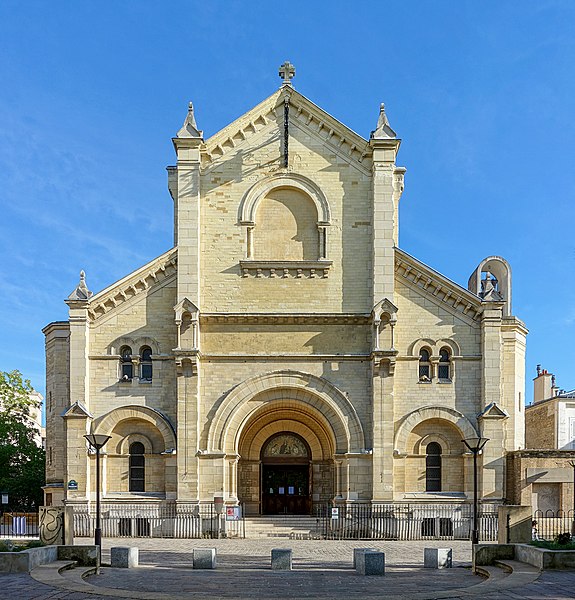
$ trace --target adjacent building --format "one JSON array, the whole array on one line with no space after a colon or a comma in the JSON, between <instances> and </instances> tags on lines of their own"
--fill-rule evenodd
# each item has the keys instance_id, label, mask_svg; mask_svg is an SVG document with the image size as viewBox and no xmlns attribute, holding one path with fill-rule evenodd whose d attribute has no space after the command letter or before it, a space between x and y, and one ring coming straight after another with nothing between
<instances>
[{"instance_id":1,"label":"adjacent building","mask_svg":"<svg viewBox=\"0 0 575 600\"><path fill-rule=\"evenodd\" d=\"M537 375L534 379L534 396L533 403L525 408L525 450L511 453L508 457L508 494L511 501L516 504L531 505L534 511L539 511L544 514L551 510L555 515L560 511L569 511L573 509L574 503L573 490L575 482L575 391L564 391L556 385L555 376L537 365Z\"/></svg>"}]
</instances>

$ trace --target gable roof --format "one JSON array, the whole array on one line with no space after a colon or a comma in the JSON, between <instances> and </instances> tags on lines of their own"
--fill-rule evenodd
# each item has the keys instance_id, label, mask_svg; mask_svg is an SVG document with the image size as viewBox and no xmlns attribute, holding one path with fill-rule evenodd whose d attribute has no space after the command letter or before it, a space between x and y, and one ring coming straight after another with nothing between
<instances>
[{"instance_id":1,"label":"gable roof","mask_svg":"<svg viewBox=\"0 0 575 600\"><path fill-rule=\"evenodd\" d=\"M437 304L444 304L464 316L473 320L479 320L482 310L482 303L480 298L469 291L397 247L395 247L395 274L410 285L418 288L436 300Z\"/></svg>"},{"instance_id":2,"label":"gable roof","mask_svg":"<svg viewBox=\"0 0 575 600\"><path fill-rule=\"evenodd\" d=\"M284 101L288 99L290 110L290 123L321 137L326 146L331 146L334 151L347 156L355 163L365 169L370 167L362 164L367 157L371 156L372 149L367 139L358 134L342 123L290 86L283 86L279 90L206 140L202 150L202 167L206 168L234 149L270 123L283 119Z\"/></svg>"},{"instance_id":3,"label":"gable roof","mask_svg":"<svg viewBox=\"0 0 575 600\"><path fill-rule=\"evenodd\" d=\"M168 278L176 275L177 249L173 248L94 295L88 301L88 311L91 318L96 319L139 294L144 292L155 284Z\"/></svg>"}]
</instances>

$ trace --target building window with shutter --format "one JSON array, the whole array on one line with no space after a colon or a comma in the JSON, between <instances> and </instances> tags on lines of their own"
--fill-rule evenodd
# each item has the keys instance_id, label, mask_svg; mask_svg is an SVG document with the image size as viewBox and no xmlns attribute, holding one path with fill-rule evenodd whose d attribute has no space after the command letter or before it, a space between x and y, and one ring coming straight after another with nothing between
<instances>
[{"instance_id":1,"label":"building window with shutter","mask_svg":"<svg viewBox=\"0 0 575 600\"><path fill-rule=\"evenodd\" d=\"M430 353L428 349L422 348L419 355L419 382L425 383L426 382L431 382L431 374Z\"/></svg>"},{"instance_id":2,"label":"building window with shutter","mask_svg":"<svg viewBox=\"0 0 575 600\"><path fill-rule=\"evenodd\" d=\"M120 381L131 381L133 377L132 349L128 346L123 346L120 351Z\"/></svg>"},{"instance_id":3,"label":"building window with shutter","mask_svg":"<svg viewBox=\"0 0 575 600\"><path fill-rule=\"evenodd\" d=\"M439 380L445 382L450 382L452 377L451 376L451 359L449 350L446 348L442 348L439 354L438 377Z\"/></svg>"},{"instance_id":4,"label":"building window with shutter","mask_svg":"<svg viewBox=\"0 0 575 600\"><path fill-rule=\"evenodd\" d=\"M436 442L430 442L426 448L426 492L437 492L441 491L441 446Z\"/></svg>"},{"instance_id":5,"label":"building window with shutter","mask_svg":"<svg viewBox=\"0 0 575 600\"><path fill-rule=\"evenodd\" d=\"M144 445L140 442L135 442L130 445L129 452L129 492L145 492L145 466Z\"/></svg>"},{"instance_id":6,"label":"building window with shutter","mask_svg":"<svg viewBox=\"0 0 575 600\"><path fill-rule=\"evenodd\" d=\"M150 347L144 346L140 352L140 378L142 381L151 382L153 374L152 355L152 351Z\"/></svg>"}]
</instances>

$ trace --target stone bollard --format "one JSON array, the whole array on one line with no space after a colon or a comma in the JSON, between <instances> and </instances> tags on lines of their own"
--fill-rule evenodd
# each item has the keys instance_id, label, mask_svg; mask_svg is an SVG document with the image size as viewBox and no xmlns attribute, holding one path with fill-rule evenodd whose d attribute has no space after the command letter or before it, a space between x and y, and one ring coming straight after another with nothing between
<instances>
[{"instance_id":1,"label":"stone bollard","mask_svg":"<svg viewBox=\"0 0 575 600\"><path fill-rule=\"evenodd\" d=\"M385 575L385 553L378 551L370 551L369 550L358 554L357 568L357 572L362 575L371 576L381 576Z\"/></svg>"},{"instance_id":2,"label":"stone bollard","mask_svg":"<svg viewBox=\"0 0 575 600\"><path fill-rule=\"evenodd\" d=\"M111 547L111 567L116 568L131 568L139 566L139 549L136 547Z\"/></svg>"},{"instance_id":3,"label":"stone bollard","mask_svg":"<svg viewBox=\"0 0 575 600\"><path fill-rule=\"evenodd\" d=\"M368 551L377 551L373 548L354 548L353 553L353 569L357 569L358 564L358 560L361 560L360 555Z\"/></svg>"},{"instance_id":4,"label":"stone bollard","mask_svg":"<svg viewBox=\"0 0 575 600\"><path fill-rule=\"evenodd\" d=\"M452 568L452 548L424 548L424 568L440 569L441 568Z\"/></svg>"},{"instance_id":5,"label":"stone bollard","mask_svg":"<svg viewBox=\"0 0 575 600\"><path fill-rule=\"evenodd\" d=\"M271 554L271 568L274 570L292 570L292 549L272 549Z\"/></svg>"},{"instance_id":6,"label":"stone bollard","mask_svg":"<svg viewBox=\"0 0 575 600\"><path fill-rule=\"evenodd\" d=\"M193 549L193 569L216 569L216 549L214 548L206 549L208 548L203 548L199 549Z\"/></svg>"}]
</instances>

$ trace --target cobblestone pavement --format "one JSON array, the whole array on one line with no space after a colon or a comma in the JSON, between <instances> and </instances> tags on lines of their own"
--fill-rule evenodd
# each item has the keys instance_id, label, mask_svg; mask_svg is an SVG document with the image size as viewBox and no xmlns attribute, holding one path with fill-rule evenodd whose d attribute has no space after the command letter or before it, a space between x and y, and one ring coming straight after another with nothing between
<instances>
[{"instance_id":1,"label":"cobblestone pavement","mask_svg":"<svg viewBox=\"0 0 575 600\"><path fill-rule=\"evenodd\" d=\"M75 600L110 600L110 592L116 598L155 597L181 599L274 599L319 598L323 599L396 598L443 598L477 600L483 595L495 600L541 599L566 600L575 598L575 571L545 572L534 582L505 590L505 586L492 585L470 572L471 548L470 542L376 542L291 540L284 538L266 538L259 540L208 540L124 539L104 540L103 553L104 564L109 561L110 546L137 546L140 550L140 568L129 570L104 567L102 575L89 577L87 581L94 586L93 593L64 590L38 582L28 575L0 575L0 600L43 600L52 599ZM369 546L386 552L386 574L384 578L358 576L351 567L353 547ZM454 568L447 570L422 569L423 547L453 547ZM216 547L218 554L218 569L214 571L191 570L191 551L200 547ZM293 548L294 570L290 572L270 571L269 564L271 548ZM77 543L93 543L88 539L80 539Z\"/></svg>"}]
</instances>

